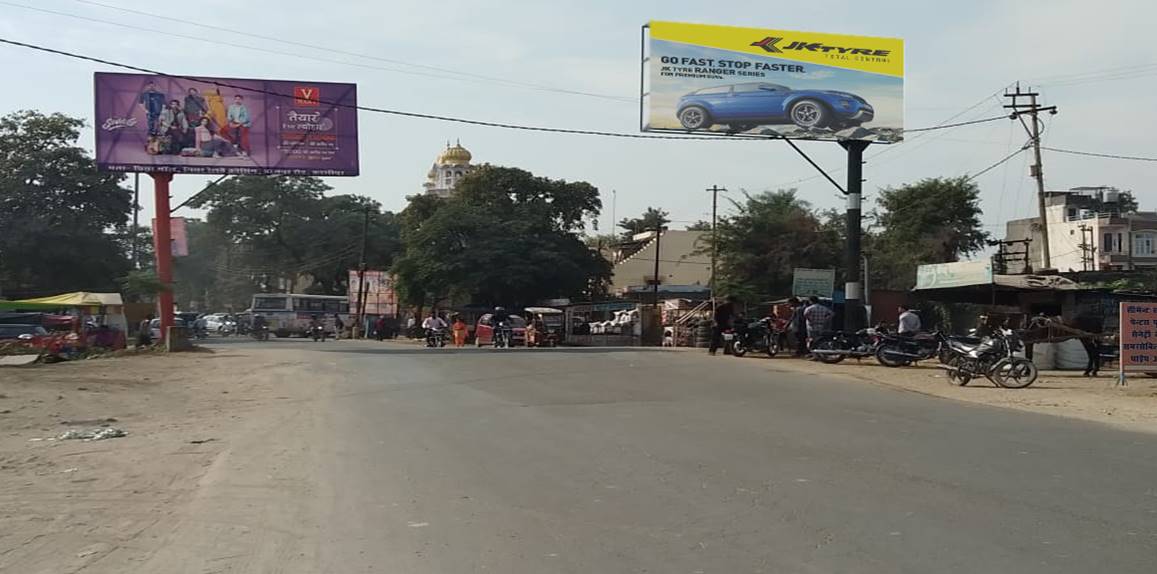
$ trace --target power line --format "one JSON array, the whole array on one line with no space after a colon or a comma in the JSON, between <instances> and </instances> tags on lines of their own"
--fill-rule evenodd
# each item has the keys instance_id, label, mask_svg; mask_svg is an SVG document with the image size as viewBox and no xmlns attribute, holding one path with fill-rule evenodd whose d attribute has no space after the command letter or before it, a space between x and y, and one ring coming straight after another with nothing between
<instances>
[{"instance_id":1,"label":"power line","mask_svg":"<svg viewBox=\"0 0 1157 574\"><path fill-rule=\"evenodd\" d=\"M1153 162L1157 162L1157 157L1151 157L1131 156L1081 151L1064 149L1042 146L1041 149L1061 153L1084 156L1135 161Z\"/></svg>"},{"instance_id":2,"label":"power line","mask_svg":"<svg viewBox=\"0 0 1157 574\"><path fill-rule=\"evenodd\" d=\"M1027 142L1015 151L991 165L968 177L965 181L972 181L990 171L1010 160L1031 147L1031 142Z\"/></svg>"},{"instance_id":3,"label":"power line","mask_svg":"<svg viewBox=\"0 0 1157 574\"><path fill-rule=\"evenodd\" d=\"M424 119L513 130L622 138L627 139L718 141L749 141L784 140L794 148L800 151L790 139L779 136L769 136L758 134L732 134L725 136L687 135L662 135L533 126L406 111L361 105L350 105L333 101L317 100L321 104L336 108L346 108L375 113L420 119ZM0 38L0 43L123 69L165 77L210 84L216 86L286 98L293 96L268 90L233 84L223 81L169 73L143 67L4 38ZM923 131L951 126L941 125L928 128L920 128L913 131ZM991 121L997 118L989 118L984 121ZM0 4L8 4L1 0Z\"/></svg>"},{"instance_id":4,"label":"power line","mask_svg":"<svg viewBox=\"0 0 1157 574\"><path fill-rule=\"evenodd\" d=\"M275 42L344 55L459 76L453 77L415 70L400 69L324 58L217 40L139 26L66 12L0 0L0 4L48 14L184 39L316 61L404 74L460 81L472 81L476 83L488 83L575 95L580 95L624 102L636 102L635 98L560 88L545 85L488 76L433 66L412 63L368 54L346 51L226 28L174 17L84 0L73 0L82 3L188 25L250 37L264 41Z\"/></svg>"},{"instance_id":5,"label":"power line","mask_svg":"<svg viewBox=\"0 0 1157 574\"><path fill-rule=\"evenodd\" d=\"M910 133L925 132L971 125L990 122L1000 120L1008 119L1009 115L1001 115L992 117L962 122L947 124L940 124L923 128L905 129L903 133Z\"/></svg>"}]
</instances>

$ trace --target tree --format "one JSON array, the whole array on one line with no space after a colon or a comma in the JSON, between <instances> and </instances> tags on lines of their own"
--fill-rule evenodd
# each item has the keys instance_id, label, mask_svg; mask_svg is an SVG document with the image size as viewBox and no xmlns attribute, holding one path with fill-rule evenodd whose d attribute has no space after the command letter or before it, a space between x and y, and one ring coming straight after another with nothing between
<instances>
[{"instance_id":1,"label":"tree","mask_svg":"<svg viewBox=\"0 0 1157 574\"><path fill-rule=\"evenodd\" d=\"M842 242L838 232L830 223L825 223L807 202L797 198L794 189L752 195L744 192L744 202L731 201L738 213L719 219L717 227L719 264L717 283L719 291L746 299L758 299L790 293L795 267L826 268L839 267ZM709 251L711 238L707 238Z\"/></svg>"},{"instance_id":2,"label":"tree","mask_svg":"<svg viewBox=\"0 0 1157 574\"><path fill-rule=\"evenodd\" d=\"M485 166L461 179L452 198L414 197L400 216L404 251L392 268L398 276L399 293L404 303L420 307L448 300L486 304L527 305L546 297L590 295L609 280L610 264L577 235L587 219L598 214L601 207L596 188L585 182L569 182L539 177L520 169Z\"/></svg>"},{"instance_id":3,"label":"tree","mask_svg":"<svg viewBox=\"0 0 1157 574\"><path fill-rule=\"evenodd\" d=\"M21 111L0 118L0 287L8 297L34 296L77 290L109 291L117 288L116 278L126 275L130 268L126 253L116 238L127 233L125 227L131 212L131 192L119 186L123 175L97 172L93 158L76 143L85 121L60 114L45 115L34 111Z\"/></svg>"},{"instance_id":4,"label":"tree","mask_svg":"<svg viewBox=\"0 0 1157 574\"><path fill-rule=\"evenodd\" d=\"M704 220L699 220L685 228L690 231L712 231L712 223Z\"/></svg>"},{"instance_id":5,"label":"tree","mask_svg":"<svg viewBox=\"0 0 1157 574\"><path fill-rule=\"evenodd\" d=\"M890 187L881 190L877 201L876 224L872 235L866 239L866 250L872 260L872 284L883 288L908 289L915 283L916 267L921 264L952 262L963 256L981 251L985 247L988 234L983 231L980 217L982 213L979 203L979 188L965 177L951 178L929 178L895 188Z\"/></svg>"},{"instance_id":6,"label":"tree","mask_svg":"<svg viewBox=\"0 0 1157 574\"><path fill-rule=\"evenodd\" d=\"M617 225L624 230L623 235L625 239L630 239L633 235L654 230L671 222L667 211L649 206L641 216L636 218L624 218Z\"/></svg>"}]
</instances>

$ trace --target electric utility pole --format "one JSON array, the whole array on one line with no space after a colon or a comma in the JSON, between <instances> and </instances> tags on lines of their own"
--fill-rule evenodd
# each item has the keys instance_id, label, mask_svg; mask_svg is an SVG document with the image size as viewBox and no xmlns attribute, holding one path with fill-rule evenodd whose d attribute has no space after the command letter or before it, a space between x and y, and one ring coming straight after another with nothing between
<instances>
[{"instance_id":1,"label":"electric utility pole","mask_svg":"<svg viewBox=\"0 0 1157 574\"><path fill-rule=\"evenodd\" d=\"M359 259L359 267L357 299L355 303L357 305L356 309L357 323L354 328L353 337L358 338L361 334L364 325L365 303L368 293L368 287L365 281L365 277L367 269L366 257L367 253L368 236L371 207L367 205L365 209L363 225L362 242Z\"/></svg>"},{"instance_id":2,"label":"electric utility pole","mask_svg":"<svg viewBox=\"0 0 1157 574\"><path fill-rule=\"evenodd\" d=\"M717 244L718 240L717 229L717 205L718 193L727 189L714 185L706 190L712 192L712 220L711 227L712 237L710 277L709 284L713 310L716 304L715 300L717 296L716 289L716 279L717 257L718 249Z\"/></svg>"},{"instance_id":3,"label":"electric utility pole","mask_svg":"<svg viewBox=\"0 0 1157 574\"><path fill-rule=\"evenodd\" d=\"M1045 192L1041 154L1041 122L1038 116L1042 112L1048 112L1054 115L1058 112L1055 106L1042 107L1037 103L1038 92L1030 91L1022 91L1018 81L1014 92L1005 91L1005 97L1010 98L1012 103L1002 107L1012 110L1009 119L1019 119L1027 132L1034 151L1035 163L1031 167L1030 175L1036 179L1038 191L1038 205L1042 238L1042 268L1052 268L1049 241ZM1025 122L1023 115L1028 115L1031 119L1031 126ZM1020 100L1027 97L1027 103Z\"/></svg>"},{"instance_id":4,"label":"electric utility pole","mask_svg":"<svg viewBox=\"0 0 1157 574\"><path fill-rule=\"evenodd\" d=\"M847 152L846 224L847 228L847 239L845 289L844 328L846 332L854 333L864 326L864 297L861 273L861 247L862 231L861 222L862 214L863 152L870 145L870 141L858 140L847 140L839 143Z\"/></svg>"},{"instance_id":5,"label":"electric utility pole","mask_svg":"<svg viewBox=\"0 0 1157 574\"><path fill-rule=\"evenodd\" d=\"M140 269L139 252L139 213L140 209L139 196L139 173L134 173L133 215L131 239L131 257L134 269Z\"/></svg>"}]
</instances>

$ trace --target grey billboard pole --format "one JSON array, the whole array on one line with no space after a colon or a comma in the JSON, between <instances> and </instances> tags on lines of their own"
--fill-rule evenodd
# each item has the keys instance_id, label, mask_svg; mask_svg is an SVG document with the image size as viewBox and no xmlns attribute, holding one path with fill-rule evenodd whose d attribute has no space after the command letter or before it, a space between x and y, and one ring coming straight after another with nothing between
<instances>
[{"instance_id":1,"label":"grey billboard pole","mask_svg":"<svg viewBox=\"0 0 1157 574\"><path fill-rule=\"evenodd\" d=\"M845 332L854 332L864 327L863 309L865 304L861 278L861 261L862 177L863 153L871 142L860 140L849 140L839 142L847 151L846 217L847 237L845 288L844 324Z\"/></svg>"}]
</instances>

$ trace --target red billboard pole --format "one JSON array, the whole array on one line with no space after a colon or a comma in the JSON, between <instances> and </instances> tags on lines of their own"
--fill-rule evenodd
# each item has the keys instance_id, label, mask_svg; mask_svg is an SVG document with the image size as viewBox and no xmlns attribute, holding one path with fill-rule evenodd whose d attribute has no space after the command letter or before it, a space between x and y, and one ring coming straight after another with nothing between
<instances>
[{"instance_id":1,"label":"red billboard pole","mask_svg":"<svg viewBox=\"0 0 1157 574\"><path fill-rule=\"evenodd\" d=\"M174 326L173 296L172 287L172 263L170 197L169 185L173 177L171 173L159 173L155 172L150 174L154 181L155 207L154 245L157 275L164 288L158 295L158 316L160 320L160 330L162 339L167 338L169 327Z\"/></svg>"}]
</instances>

